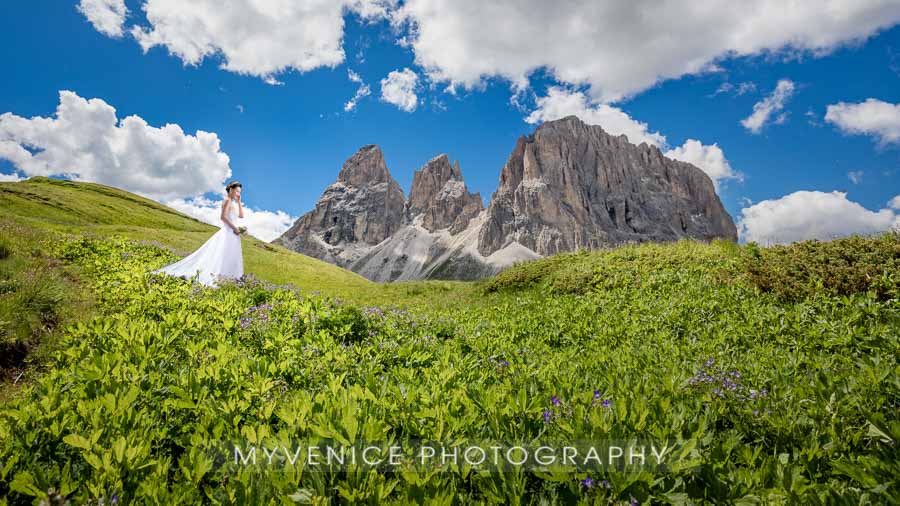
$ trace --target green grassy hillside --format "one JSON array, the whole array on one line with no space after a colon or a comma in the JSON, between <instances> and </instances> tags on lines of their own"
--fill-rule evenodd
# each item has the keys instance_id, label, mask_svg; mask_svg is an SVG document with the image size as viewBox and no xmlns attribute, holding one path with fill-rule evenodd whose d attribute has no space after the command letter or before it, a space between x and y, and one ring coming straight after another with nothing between
<instances>
[{"instance_id":1,"label":"green grassy hillside","mask_svg":"<svg viewBox=\"0 0 900 506\"><path fill-rule=\"evenodd\" d=\"M155 241L172 248L180 254L185 254L197 248L215 232L216 228L148 199L111 187L90 183L81 183L43 178L32 178L26 181L14 183L0 183L0 211L4 218L11 218L18 224L72 234L90 234L104 236L118 235L137 240ZM245 271L275 283L293 283L300 287L313 286L337 295L347 296L370 287L371 283L356 274L327 263L248 237L244 242Z\"/></svg>"},{"instance_id":2,"label":"green grassy hillside","mask_svg":"<svg viewBox=\"0 0 900 506\"><path fill-rule=\"evenodd\" d=\"M645 244L600 252L567 254L522 264L481 283L381 285L358 280L338 269L349 297L342 301L313 293L328 290L329 277L260 271L274 281L290 280L299 290L250 280L210 290L148 272L177 257L166 246L131 240L155 231L158 242L184 249L200 243L212 229L141 200L110 201L105 193L85 198L85 187L41 180L22 187L34 196L0 194L7 255L0 254L0 272L12 273L0 298L42 313L56 301L25 281L54 273L50 285L89 303L80 318L57 324L58 342L0 406L0 504L122 503L327 504L893 504L900 498L900 234L771 248L718 243ZM228 445L304 445L326 440L384 445L428 440L450 445L608 443L638 440L670 444L665 468L544 466L528 471L457 463L435 468L368 469L363 466L312 468L277 458L272 466L248 466L231 460ZM156 228L146 228L147 220L119 221L112 209L103 223L87 220L102 213L76 203L81 197L151 215ZM281 255L315 266L314 261L284 251L245 247L248 258ZM54 190L69 200L49 199Z\"/></svg>"},{"instance_id":3,"label":"green grassy hillside","mask_svg":"<svg viewBox=\"0 0 900 506\"><path fill-rule=\"evenodd\" d=\"M103 185L36 177L22 182L0 184L0 220L32 230L103 237L119 236L135 240L153 242L169 247L179 256L186 255L201 245L216 231L214 227L153 201L119 189ZM364 303L378 303L404 305L418 303L432 294L450 290L468 292L468 284L452 282L398 283L390 285L378 285L353 272L248 236L243 243L245 272L275 284L292 284L302 289Z\"/></svg>"}]
</instances>

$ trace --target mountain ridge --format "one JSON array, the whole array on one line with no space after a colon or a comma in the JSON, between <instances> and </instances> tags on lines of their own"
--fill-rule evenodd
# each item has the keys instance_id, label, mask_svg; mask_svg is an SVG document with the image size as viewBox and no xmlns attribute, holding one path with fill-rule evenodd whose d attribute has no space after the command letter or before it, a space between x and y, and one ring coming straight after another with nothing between
<instances>
[{"instance_id":1,"label":"mountain ridge","mask_svg":"<svg viewBox=\"0 0 900 506\"><path fill-rule=\"evenodd\" d=\"M313 210L299 218L291 228L274 242L305 254L337 264L375 281L430 279L476 279L492 275L514 263L578 249L596 249L628 243L650 241L667 242L684 238L737 240L737 229L718 197L710 177L691 164L666 158L656 146L631 144L624 135L614 136L595 125L588 125L573 115L541 124L533 133L519 137L499 176L498 186L485 208L479 194L468 192L458 162L451 164L448 154L436 155L415 172L408 199L388 171L380 148L372 143L361 148L344 163L336 182L326 188Z\"/></svg>"}]
</instances>

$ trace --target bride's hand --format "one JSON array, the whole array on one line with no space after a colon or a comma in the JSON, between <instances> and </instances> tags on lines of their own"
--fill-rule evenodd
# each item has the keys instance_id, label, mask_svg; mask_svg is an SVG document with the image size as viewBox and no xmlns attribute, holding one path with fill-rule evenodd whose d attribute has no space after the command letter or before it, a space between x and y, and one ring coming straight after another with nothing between
<instances>
[{"instance_id":1,"label":"bride's hand","mask_svg":"<svg viewBox=\"0 0 900 506\"><path fill-rule=\"evenodd\" d=\"M232 227L232 229L235 235L241 235L238 227Z\"/></svg>"}]
</instances>

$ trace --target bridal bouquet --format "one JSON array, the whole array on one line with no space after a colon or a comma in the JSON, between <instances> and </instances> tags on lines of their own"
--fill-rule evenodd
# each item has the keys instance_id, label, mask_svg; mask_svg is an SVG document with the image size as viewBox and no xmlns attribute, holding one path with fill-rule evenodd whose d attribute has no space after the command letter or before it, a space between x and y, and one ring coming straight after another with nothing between
<instances>
[{"instance_id":1,"label":"bridal bouquet","mask_svg":"<svg viewBox=\"0 0 900 506\"><path fill-rule=\"evenodd\" d=\"M243 226L239 226L238 229L240 235L246 235L247 233L247 228Z\"/></svg>"}]
</instances>

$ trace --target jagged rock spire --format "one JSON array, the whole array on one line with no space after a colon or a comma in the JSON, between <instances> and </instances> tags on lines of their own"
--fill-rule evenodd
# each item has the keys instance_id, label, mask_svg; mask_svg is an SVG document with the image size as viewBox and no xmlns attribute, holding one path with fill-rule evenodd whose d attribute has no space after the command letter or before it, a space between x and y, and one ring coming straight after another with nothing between
<instances>
[{"instance_id":1,"label":"jagged rock spire","mask_svg":"<svg viewBox=\"0 0 900 506\"><path fill-rule=\"evenodd\" d=\"M422 215L422 226L428 230L449 229L453 235L466 228L470 220L482 212L483 204L479 193L469 193L463 180L458 161L452 166L447 154L441 154L428 162L419 170L415 172L407 206L410 219Z\"/></svg>"},{"instance_id":2,"label":"jagged rock spire","mask_svg":"<svg viewBox=\"0 0 900 506\"><path fill-rule=\"evenodd\" d=\"M338 181L353 186L363 186L370 183L392 182L393 180L387 168L381 149L377 145L371 144L362 147L344 163L338 175Z\"/></svg>"},{"instance_id":3,"label":"jagged rock spire","mask_svg":"<svg viewBox=\"0 0 900 506\"><path fill-rule=\"evenodd\" d=\"M304 215L289 229L275 241L296 251L349 268L362 253L360 246L378 244L396 232L404 224L405 202L402 189L389 173L381 149L374 145L368 145L361 148L344 163L336 181L325 190L316 204L315 209Z\"/></svg>"}]
</instances>

